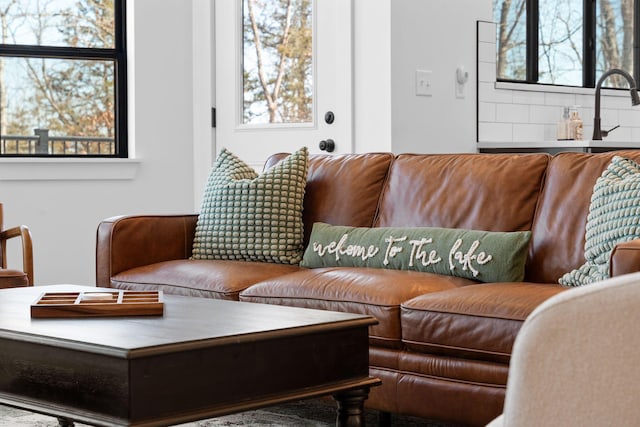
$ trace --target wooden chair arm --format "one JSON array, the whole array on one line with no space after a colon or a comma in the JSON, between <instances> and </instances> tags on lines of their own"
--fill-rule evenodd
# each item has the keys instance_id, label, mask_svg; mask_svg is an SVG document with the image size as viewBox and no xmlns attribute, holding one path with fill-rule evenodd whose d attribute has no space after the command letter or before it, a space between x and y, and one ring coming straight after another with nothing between
<instances>
[{"instance_id":1,"label":"wooden chair arm","mask_svg":"<svg viewBox=\"0 0 640 427\"><path fill-rule=\"evenodd\" d=\"M6 244L7 240L18 237L20 237L22 242L23 271L27 274L30 287L34 284L33 255L31 232L28 227L24 225L21 225L0 231L0 243L2 246L2 268L7 268L6 251Z\"/></svg>"}]
</instances>

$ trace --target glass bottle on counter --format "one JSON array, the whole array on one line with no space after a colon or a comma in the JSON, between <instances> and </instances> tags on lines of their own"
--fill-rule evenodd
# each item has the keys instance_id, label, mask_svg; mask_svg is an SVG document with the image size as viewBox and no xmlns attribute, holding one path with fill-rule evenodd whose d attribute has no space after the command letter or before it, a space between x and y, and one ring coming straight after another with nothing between
<instances>
[{"instance_id":1,"label":"glass bottle on counter","mask_svg":"<svg viewBox=\"0 0 640 427\"><path fill-rule=\"evenodd\" d=\"M578 111L577 106L573 106L571 110L570 116L569 127L569 139L574 140L583 140L583 122L579 115Z\"/></svg>"},{"instance_id":2,"label":"glass bottle on counter","mask_svg":"<svg viewBox=\"0 0 640 427\"><path fill-rule=\"evenodd\" d=\"M570 112L570 107L566 106L563 110L563 114L561 118L558 122L556 132L558 141L566 140L570 139L569 136Z\"/></svg>"}]
</instances>

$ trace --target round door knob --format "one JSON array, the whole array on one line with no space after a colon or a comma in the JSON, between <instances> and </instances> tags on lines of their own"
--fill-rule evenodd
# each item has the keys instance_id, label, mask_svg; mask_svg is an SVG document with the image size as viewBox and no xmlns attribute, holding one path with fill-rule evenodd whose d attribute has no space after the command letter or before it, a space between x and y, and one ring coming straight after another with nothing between
<instances>
[{"instance_id":1,"label":"round door knob","mask_svg":"<svg viewBox=\"0 0 640 427\"><path fill-rule=\"evenodd\" d=\"M326 139L328 140L321 140L319 144L319 148L321 151L332 152L335 150L335 144L334 140L330 139Z\"/></svg>"}]
</instances>

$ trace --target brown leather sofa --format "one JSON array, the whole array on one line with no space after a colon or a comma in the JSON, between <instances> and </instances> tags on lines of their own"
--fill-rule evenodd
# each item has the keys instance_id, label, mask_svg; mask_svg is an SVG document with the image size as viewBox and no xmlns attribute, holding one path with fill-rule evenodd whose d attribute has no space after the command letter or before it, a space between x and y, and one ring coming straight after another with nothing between
<instances>
[{"instance_id":1,"label":"brown leather sofa","mask_svg":"<svg viewBox=\"0 0 640 427\"><path fill-rule=\"evenodd\" d=\"M424 226L499 231L532 230L524 282L479 283L466 279L419 272L364 268L328 268L306 269L296 266L228 261L189 260L197 215L142 215L111 218L100 223L97 235L97 285L124 289L161 290L167 293L373 314L380 322L370 329L370 373L382 379L383 385L372 390L367 405L375 409L468 425L484 425L502 412L510 356L516 334L529 313L545 300L566 289L556 283L561 275L582 265L586 222L593 185L615 153L588 154L584 153L540 154L470 154L426 155L370 153L364 154L311 156L304 210L305 231L308 236L314 222L366 227L401 226ZM640 240L619 245L613 252L611 266L612 276L640 270ZM640 162L640 151L622 151L616 153ZM267 167L284 156L276 154L268 161Z\"/></svg>"}]
</instances>

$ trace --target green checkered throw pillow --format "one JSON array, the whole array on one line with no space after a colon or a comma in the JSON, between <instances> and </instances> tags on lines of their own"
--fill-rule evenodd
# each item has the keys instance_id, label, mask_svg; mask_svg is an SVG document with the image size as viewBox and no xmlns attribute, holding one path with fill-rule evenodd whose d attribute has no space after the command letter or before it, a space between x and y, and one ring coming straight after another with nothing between
<instances>
[{"instance_id":1,"label":"green checkered throw pillow","mask_svg":"<svg viewBox=\"0 0 640 427\"><path fill-rule=\"evenodd\" d=\"M197 221L191 259L210 259L254 261L287 264L298 264L302 258L303 248L303 228L302 213L308 166L308 149L303 147L261 174L257 174L252 168L226 149L222 149L210 174L204 193L201 209Z\"/></svg>"},{"instance_id":2,"label":"green checkered throw pillow","mask_svg":"<svg viewBox=\"0 0 640 427\"><path fill-rule=\"evenodd\" d=\"M619 243L640 238L640 165L632 160L615 156L607 168L597 180L593 192L586 225L585 254L586 263L577 269L565 274L560 278L559 283L568 286L579 286L603 280L609 277L610 258L613 248Z\"/></svg>"}]
</instances>

